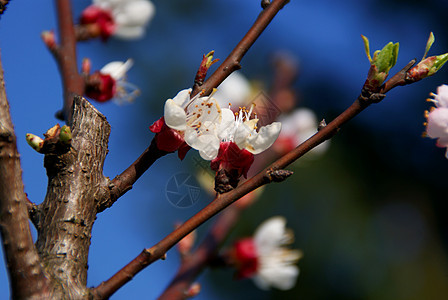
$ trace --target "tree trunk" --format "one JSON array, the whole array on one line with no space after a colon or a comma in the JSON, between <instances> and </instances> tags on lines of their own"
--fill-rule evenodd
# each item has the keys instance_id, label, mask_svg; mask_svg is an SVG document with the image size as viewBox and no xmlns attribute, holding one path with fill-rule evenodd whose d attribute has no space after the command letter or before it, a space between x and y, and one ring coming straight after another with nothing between
<instances>
[{"instance_id":1,"label":"tree trunk","mask_svg":"<svg viewBox=\"0 0 448 300\"><path fill-rule=\"evenodd\" d=\"M66 153L52 153L45 156L44 164L49 179L46 198L39 208L38 225L38 238L36 245L46 272L54 284L53 297L69 299L77 299L88 298L89 292L86 287L87 279L88 257L92 227L96 217L98 202L108 191L108 185L109 179L103 176L103 169L104 161L108 151L108 140L110 132L110 126L105 117L90 104L86 99L76 96L74 102L72 124L70 124L73 137L70 150Z\"/></svg>"}]
</instances>

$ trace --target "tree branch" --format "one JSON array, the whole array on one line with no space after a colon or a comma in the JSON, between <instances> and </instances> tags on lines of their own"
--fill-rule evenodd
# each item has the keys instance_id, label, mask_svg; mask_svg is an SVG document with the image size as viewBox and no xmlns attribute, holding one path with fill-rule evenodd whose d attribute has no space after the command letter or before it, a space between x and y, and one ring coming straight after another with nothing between
<instances>
[{"instance_id":1,"label":"tree branch","mask_svg":"<svg viewBox=\"0 0 448 300\"><path fill-rule=\"evenodd\" d=\"M225 60L211 76L206 80L204 84L200 86L196 86L192 92L191 97L195 96L200 90L205 90L205 96L211 93L212 89L217 87L233 72L241 68L240 62L244 56L279 11L290 0L274 0L267 8L262 11L250 29Z\"/></svg>"},{"instance_id":2,"label":"tree branch","mask_svg":"<svg viewBox=\"0 0 448 300\"><path fill-rule=\"evenodd\" d=\"M44 164L47 171L48 179L47 193L43 203L38 206L42 213L39 220L38 236L36 246L46 271L54 279L54 287L51 292L53 299L86 299L89 291L86 287L87 277L88 255L93 224L96 218L98 201L108 192L106 179L103 174L104 161L108 151L108 140L110 132L110 126L105 117L84 98L76 97L73 102L72 122L70 125L72 134L71 149L65 153L49 153L45 155Z\"/></svg>"},{"instance_id":3,"label":"tree branch","mask_svg":"<svg viewBox=\"0 0 448 300\"><path fill-rule=\"evenodd\" d=\"M116 200L132 188L133 185L156 160L165 155L169 153L158 149L156 143L155 139L153 139L150 145L140 156L135 162L130 165L127 169L117 176L111 181L109 185L110 195L104 200L98 204L98 212L101 212L110 207L114 204Z\"/></svg>"},{"instance_id":4,"label":"tree branch","mask_svg":"<svg viewBox=\"0 0 448 300\"><path fill-rule=\"evenodd\" d=\"M33 243L28 221L27 202L27 198L24 189L22 178L22 172L20 164L20 156L17 150L16 141L12 122L9 111L9 105L6 96L2 65L0 59L0 231L11 288L11 297L15 299L27 299L35 297L44 298L48 289L49 280L45 277L41 266L38 255Z\"/></svg>"},{"instance_id":5,"label":"tree branch","mask_svg":"<svg viewBox=\"0 0 448 300\"><path fill-rule=\"evenodd\" d=\"M84 93L85 85L84 80L78 71L76 51L76 39L71 7L71 0L55 0L56 2L59 30L60 46L58 49L57 62L62 76L64 95L63 116L65 121L70 122L71 118L73 99L75 95L83 95Z\"/></svg>"},{"instance_id":6,"label":"tree branch","mask_svg":"<svg viewBox=\"0 0 448 300\"><path fill-rule=\"evenodd\" d=\"M365 96L360 96L355 100L353 104L331 122L303 143L239 186L233 190L223 194L218 194L212 202L172 232L151 248L143 250L141 254L120 270L108 280L102 283L91 291L96 298L103 299L108 297L130 280L139 272L152 263L163 257L169 249L170 249L183 238L205 222L239 199L250 192L263 185L275 181L270 175L272 171L281 170L326 140L331 138L339 129L343 125L349 121L361 112L371 104L376 102L375 93L371 93L371 97L366 100ZM404 79L411 63L390 79L392 82L381 87L378 92L385 93L396 86L406 84Z\"/></svg>"},{"instance_id":7,"label":"tree branch","mask_svg":"<svg viewBox=\"0 0 448 300\"><path fill-rule=\"evenodd\" d=\"M161 296L157 299L161 300L186 299L186 293L195 280L199 275L209 264L213 259L219 247L225 240L231 230L236 224L243 209L241 206L232 205L219 215L217 219L198 248L194 252L183 257L182 263L178 271L175 276Z\"/></svg>"},{"instance_id":8,"label":"tree branch","mask_svg":"<svg viewBox=\"0 0 448 300\"><path fill-rule=\"evenodd\" d=\"M0 15L4 15L2 14L4 13L9 2L9 0L0 0Z\"/></svg>"}]
</instances>

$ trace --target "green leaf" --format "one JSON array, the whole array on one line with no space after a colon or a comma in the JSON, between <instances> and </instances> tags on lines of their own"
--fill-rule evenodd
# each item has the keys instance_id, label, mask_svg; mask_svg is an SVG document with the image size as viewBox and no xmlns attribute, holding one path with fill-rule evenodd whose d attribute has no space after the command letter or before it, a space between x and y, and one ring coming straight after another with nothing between
<instances>
[{"instance_id":1,"label":"green leaf","mask_svg":"<svg viewBox=\"0 0 448 300\"><path fill-rule=\"evenodd\" d=\"M379 72L381 72L388 73L391 68L395 65L397 60L399 47L399 43L395 43L389 42L380 52L376 51L374 58L373 65L374 63L377 67Z\"/></svg>"},{"instance_id":2,"label":"green leaf","mask_svg":"<svg viewBox=\"0 0 448 300\"><path fill-rule=\"evenodd\" d=\"M367 37L363 35L361 35L361 36L363 40L365 51L366 54L368 58L370 63L372 63L372 59L370 54L370 50L369 41Z\"/></svg>"},{"instance_id":3,"label":"green leaf","mask_svg":"<svg viewBox=\"0 0 448 300\"><path fill-rule=\"evenodd\" d=\"M425 51L424 55L422 59L423 61L426 57L426 56L429 51L435 40L435 38L433 32L430 32L430 34L427 42Z\"/></svg>"},{"instance_id":4,"label":"green leaf","mask_svg":"<svg viewBox=\"0 0 448 300\"><path fill-rule=\"evenodd\" d=\"M438 56L436 56L436 59L432 68L431 68L429 73L428 76L430 76L434 74L441 69L444 64L448 61L448 53L443 54Z\"/></svg>"}]
</instances>

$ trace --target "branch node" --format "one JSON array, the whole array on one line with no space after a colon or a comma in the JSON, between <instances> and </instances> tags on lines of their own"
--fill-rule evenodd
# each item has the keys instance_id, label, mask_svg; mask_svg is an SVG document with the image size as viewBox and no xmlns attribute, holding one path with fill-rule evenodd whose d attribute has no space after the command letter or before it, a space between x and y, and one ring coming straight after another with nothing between
<instances>
[{"instance_id":1,"label":"branch node","mask_svg":"<svg viewBox=\"0 0 448 300\"><path fill-rule=\"evenodd\" d=\"M294 172L289 170L279 169L275 170L271 168L266 172L265 176L269 181L270 182L281 182L283 181L293 174Z\"/></svg>"},{"instance_id":2,"label":"branch node","mask_svg":"<svg viewBox=\"0 0 448 300\"><path fill-rule=\"evenodd\" d=\"M386 97L386 95L381 93L375 93L368 90L363 87L363 88L360 95L359 95L358 99L363 105L367 106L373 103L378 103Z\"/></svg>"},{"instance_id":3,"label":"branch node","mask_svg":"<svg viewBox=\"0 0 448 300\"><path fill-rule=\"evenodd\" d=\"M265 9L271 4L270 0L262 0L261 2L261 6L264 10Z\"/></svg>"},{"instance_id":4,"label":"branch node","mask_svg":"<svg viewBox=\"0 0 448 300\"><path fill-rule=\"evenodd\" d=\"M327 125L326 121L327 120L323 119L319 122L318 127L318 131L319 131L326 127Z\"/></svg>"}]
</instances>

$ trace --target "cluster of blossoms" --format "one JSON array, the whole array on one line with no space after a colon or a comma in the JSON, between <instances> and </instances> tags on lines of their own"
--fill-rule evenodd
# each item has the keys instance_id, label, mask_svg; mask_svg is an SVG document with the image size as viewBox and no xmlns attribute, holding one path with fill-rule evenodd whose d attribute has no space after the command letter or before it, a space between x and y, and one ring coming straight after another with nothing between
<instances>
[{"instance_id":1,"label":"cluster of blossoms","mask_svg":"<svg viewBox=\"0 0 448 300\"><path fill-rule=\"evenodd\" d=\"M249 109L242 107L235 113L228 108L221 109L213 95L203 97L201 93L190 99L191 89L181 91L172 99L165 101L164 116L150 127L151 131L157 133L156 140L158 148L165 151L184 150L184 142L190 147L198 150L202 158L206 160L211 160L212 169L216 170L223 169L229 172L237 172L237 176L246 175L249 168L253 161L253 155L262 152L271 146L279 135L281 128L281 123L277 122L261 127L257 132L257 125L258 119L252 117L253 106ZM178 153L181 158L185 155L183 151Z\"/></svg>"},{"instance_id":2,"label":"cluster of blossoms","mask_svg":"<svg viewBox=\"0 0 448 300\"><path fill-rule=\"evenodd\" d=\"M149 22L154 16L155 10L153 3L147 0L93 0L93 4L85 9L82 13L80 19L80 25L87 26L92 36L101 36L103 40L107 40L111 35L123 39L134 39L142 37L145 33L146 27Z\"/></svg>"},{"instance_id":3,"label":"cluster of blossoms","mask_svg":"<svg viewBox=\"0 0 448 300\"><path fill-rule=\"evenodd\" d=\"M286 222L285 218L278 216L264 221L256 230L253 237L241 239L234 244L232 255L237 271L237 278L252 278L255 284L260 288L265 290L274 287L283 290L287 290L294 287L299 271L296 263L302 256L301 251L289 249L283 246L293 243L293 233L285 228Z\"/></svg>"},{"instance_id":4,"label":"cluster of blossoms","mask_svg":"<svg viewBox=\"0 0 448 300\"><path fill-rule=\"evenodd\" d=\"M426 133L429 137L437 139L437 147L448 147L448 85L442 85L437 88L437 94L431 93L434 99L428 99L428 101L433 102L436 107L433 107L430 112L426 112L427 121L426 126ZM448 158L448 149L445 156Z\"/></svg>"},{"instance_id":5,"label":"cluster of blossoms","mask_svg":"<svg viewBox=\"0 0 448 300\"><path fill-rule=\"evenodd\" d=\"M101 70L90 73L90 61L86 58L83 62L82 70L83 74L87 77L85 95L99 102L105 102L114 99L117 103L121 104L124 102L131 102L139 93L138 87L126 81L126 74L133 65L133 61L129 59L125 62L117 61L111 62L105 65Z\"/></svg>"}]
</instances>

